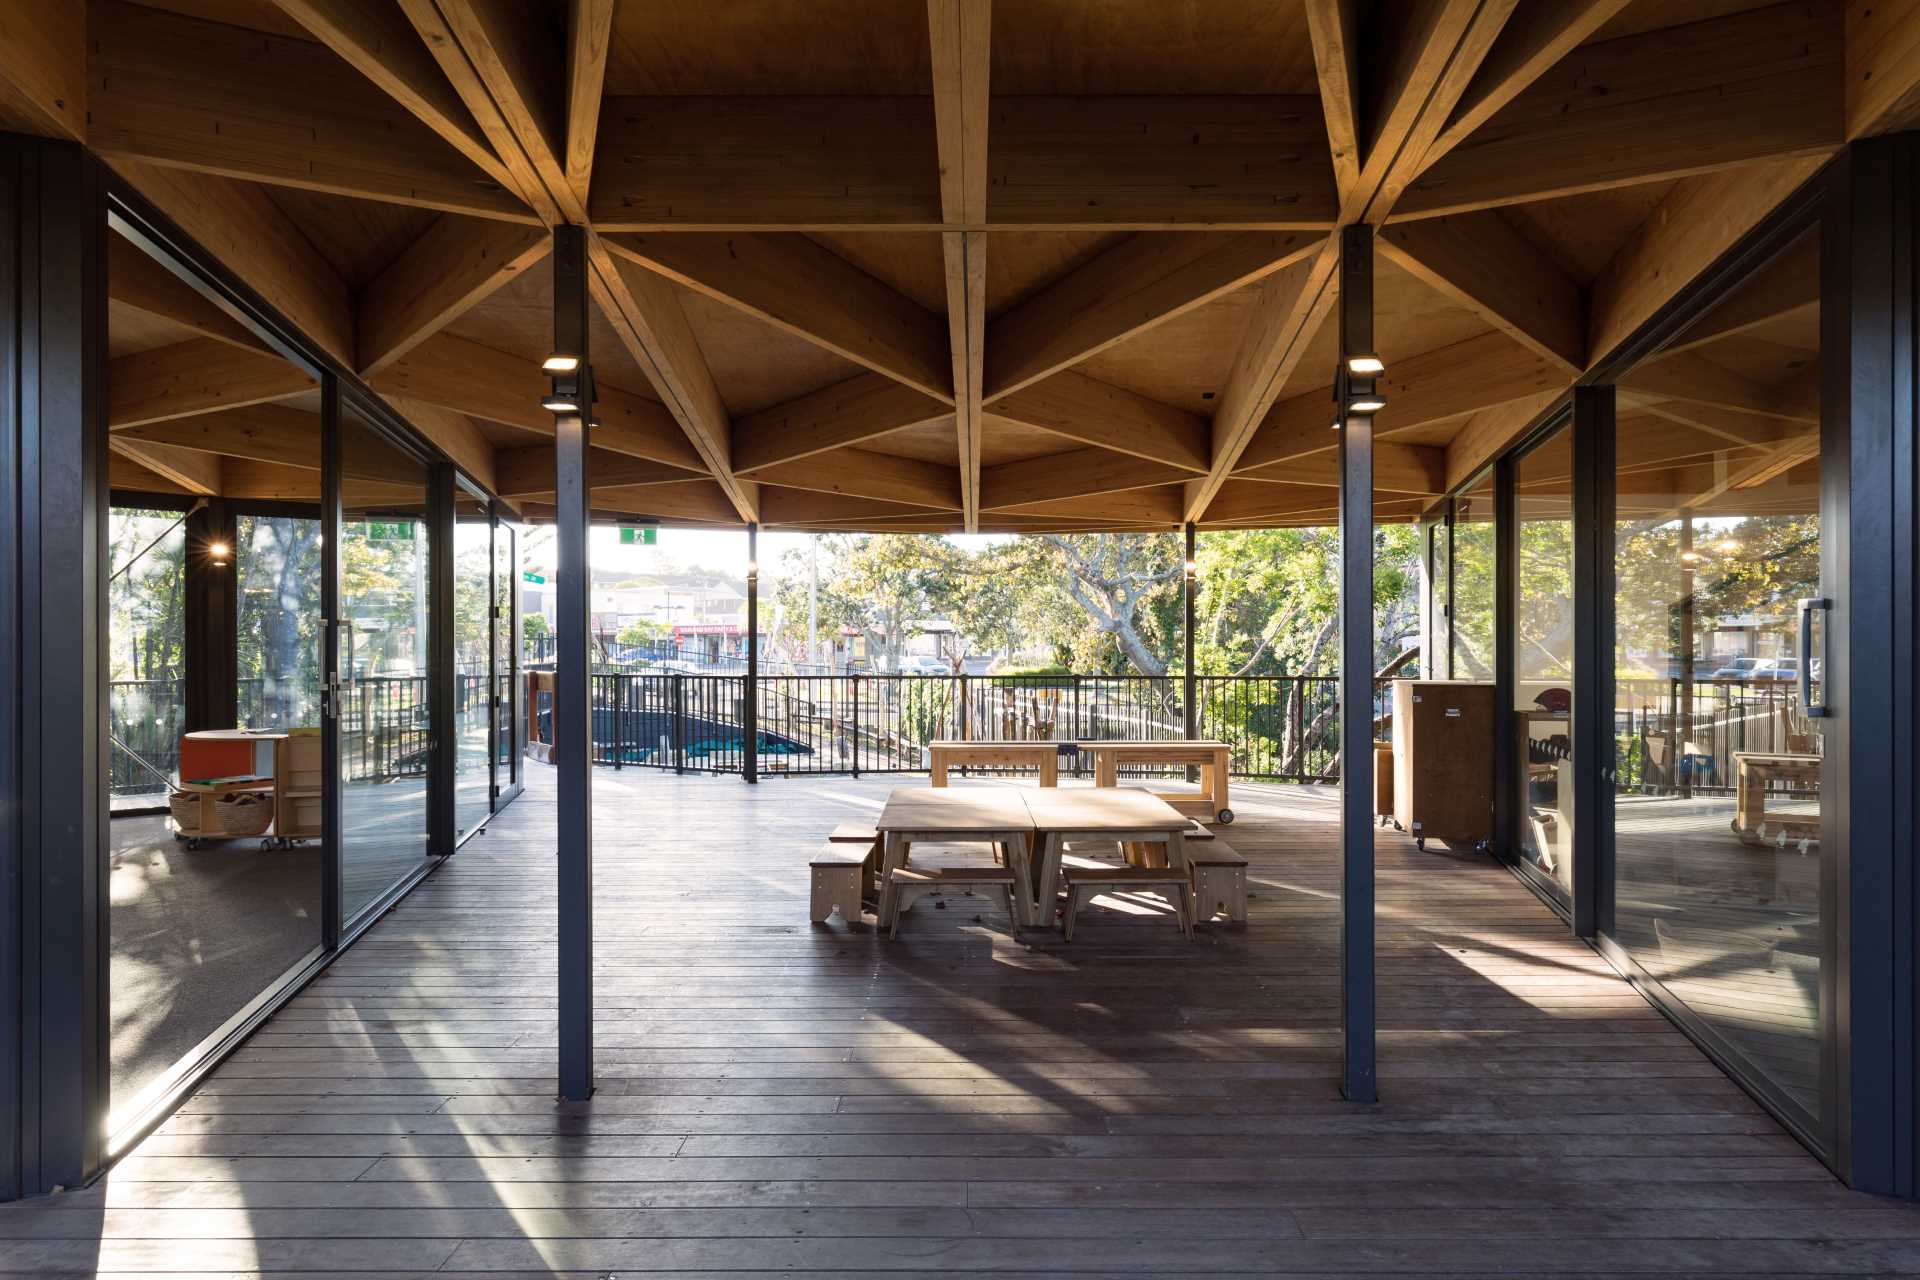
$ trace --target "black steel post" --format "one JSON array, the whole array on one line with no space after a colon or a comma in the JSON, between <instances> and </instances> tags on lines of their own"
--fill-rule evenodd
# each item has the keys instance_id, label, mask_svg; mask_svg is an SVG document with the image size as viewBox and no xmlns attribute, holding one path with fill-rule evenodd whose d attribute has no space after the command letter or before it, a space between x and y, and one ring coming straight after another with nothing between
<instances>
[{"instance_id":1,"label":"black steel post","mask_svg":"<svg viewBox=\"0 0 1920 1280\"><path fill-rule=\"evenodd\" d=\"M557 777L559 983L558 988L559 1093L565 1100L586 1100L593 1092L592 883L592 781L590 588L589 538L591 511L588 441L592 394L588 349L588 288L585 231L575 226L555 227L553 256L555 353L575 357L572 409L555 411L555 516L557 531L557 643L553 730Z\"/></svg>"},{"instance_id":2,"label":"black steel post","mask_svg":"<svg viewBox=\"0 0 1920 1280\"><path fill-rule=\"evenodd\" d=\"M343 685L341 677L348 656L344 650L341 601L342 461L342 412L339 379L329 375L323 380L321 394L321 611L326 623L322 640L323 711L321 722L324 785L321 800L324 854L322 864L321 929L323 946L330 952L337 947L344 928L343 795L346 769L342 754Z\"/></svg>"},{"instance_id":3,"label":"black steel post","mask_svg":"<svg viewBox=\"0 0 1920 1280\"><path fill-rule=\"evenodd\" d=\"M1190 741L1197 738L1198 710L1196 702L1195 653L1195 627L1197 587L1196 526L1189 520L1184 529L1183 596L1183 717L1184 737ZM1189 764L1185 772L1188 783L1198 782L1198 768Z\"/></svg>"},{"instance_id":4,"label":"black steel post","mask_svg":"<svg viewBox=\"0 0 1920 1280\"><path fill-rule=\"evenodd\" d=\"M1611 830L1615 772L1613 726L1613 558L1614 388L1609 386L1575 387L1572 402L1574 579L1574 701L1570 730L1573 761L1572 924L1577 936L1593 938L1600 919L1600 831Z\"/></svg>"},{"instance_id":5,"label":"black steel post","mask_svg":"<svg viewBox=\"0 0 1920 1280\"><path fill-rule=\"evenodd\" d=\"M747 526L746 624L747 638L746 672L743 691L742 724L743 746L743 774L746 782L753 785L758 783L758 602L759 574L757 554L758 525L750 522Z\"/></svg>"},{"instance_id":6,"label":"black steel post","mask_svg":"<svg viewBox=\"0 0 1920 1280\"><path fill-rule=\"evenodd\" d=\"M456 481L452 464L438 461L428 471L428 635L424 646L429 657L427 678L429 817L430 848L437 854L453 853L458 827L455 799L457 738L456 725L457 649L454 636L455 580L453 553Z\"/></svg>"},{"instance_id":7,"label":"black steel post","mask_svg":"<svg viewBox=\"0 0 1920 1280\"><path fill-rule=\"evenodd\" d=\"M184 581L186 610L183 624L186 731L238 727L237 590L237 521L231 506L222 498L206 498L186 519Z\"/></svg>"},{"instance_id":8,"label":"black steel post","mask_svg":"<svg viewBox=\"0 0 1920 1280\"><path fill-rule=\"evenodd\" d=\"M107 900L109 740L107 658L106 214L101 166L78 145L0 137L0 724L0 938L0 1178L0 1199L82 1185L101 1165L108 1101Z\"/></svg>"},{"instance_id":9,"label":"black steel post","mask_svg":"<svg viewBox=\"0 0 1920 1280\"><path fill-rule=\"evenodd\" d=\"M1341 967L1343 1006L1343 1095L1350 1101L1369 1104L1377 1099L1374 929L1373 716L1373 413L1353 411L1351 392L1372 390L1370 377L1361 389L1349 373L1349 357L1373 353L1373 248L1371 227L1360 223L1340 230L1339 357L1336 386L1339 429L1340 611L1340 748L1342 867Z\"/></svg>"}]
</instances>

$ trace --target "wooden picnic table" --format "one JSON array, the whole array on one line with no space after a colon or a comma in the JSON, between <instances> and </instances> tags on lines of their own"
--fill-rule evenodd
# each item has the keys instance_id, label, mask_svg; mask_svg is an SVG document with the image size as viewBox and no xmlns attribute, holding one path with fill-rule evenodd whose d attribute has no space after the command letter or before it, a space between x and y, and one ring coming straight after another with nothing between
<instances>
[{"instance_id":1,"label":"wooden picnic table","mask_svg":"<svg viewBox=\"0 0 1920 1280\"><path fill-rule=\"evenodd\" d=\"M1229 804L1230 745L1213 740L1174 740L1162 741L1108 740L1077 743L1080 750L1094 755L1096 787L1117 788L1119 769L1125 765L1196 765L1201 769L1201 791L1198 795L1184 792L1156 792L1150 793L1181 813L1208 822L1231 823L1233 816Z\"/></svg>"},{"instance_id":2,"label":"wooden picnic table","mask_svg":"<svg viewBox=\"0 0 1920 1280\"><path fill-rule=\"evenodd\" d=\"M913 843L993 842L1004 847L1008 866L1030 891L1018 895L1026 919L1015 923L1053 928L1053 906L1063 847L1069 840L1114 840L1126 846L1164 847L1168 866L1185 867L1184 835L1191 823L1187 817L1148 792L1128 788L909 788L894 789L874 826L883 841L882 894L895 868L905 866Z\"/></svg>"},{"instance_id":3,"label":"wooden picnic table","mask_svg":"<svg viewBox=\"0 0 1920 1280\"><path fill-rule=\"evenodd\" d=\"M1047 741L973 740L939 740L929 744L932 787L945 788L950 767L967 765L1036 767L1039 771L1041 787L1057 787L1059 743Z\"/></svg>"}]
</instances>

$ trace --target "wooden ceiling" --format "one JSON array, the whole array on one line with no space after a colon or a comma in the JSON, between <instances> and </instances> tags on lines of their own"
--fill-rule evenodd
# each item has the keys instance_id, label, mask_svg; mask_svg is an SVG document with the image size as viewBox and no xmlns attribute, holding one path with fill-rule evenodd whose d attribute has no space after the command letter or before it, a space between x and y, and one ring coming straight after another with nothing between
<instances>
[{"instance_id":1,"label":"wooden ceiling","mask_svg":"<svg viewBox=\"0 0 1920 1280\"><path fill-rule=\"evenodd\" d=\"M552 496L551 420L538 406L550 329L547 226L588 224L599 403L595 506L606 514L687 524L883 530L1159 529L1323 522L1333 516L1334 227L1361 220L1377 227L1376 335L1387 364L1375 513L1406 520L1472 473L1851 138L1912 125L1920 92L1920 7L1732 0L884 0L17 0L0 11L0 127L80 139L320 344L356 370L478 479L537 519ZM111 271L116 483L245 495L271 465L311 472L312 379L269 358L228 315L122 244ZM1817 343L1806 261L1786 262L1718 332L1676 349L1623 391L1622 429L1727 443L1724 415L1801 413Z\"/></svg>"}]
</instances>

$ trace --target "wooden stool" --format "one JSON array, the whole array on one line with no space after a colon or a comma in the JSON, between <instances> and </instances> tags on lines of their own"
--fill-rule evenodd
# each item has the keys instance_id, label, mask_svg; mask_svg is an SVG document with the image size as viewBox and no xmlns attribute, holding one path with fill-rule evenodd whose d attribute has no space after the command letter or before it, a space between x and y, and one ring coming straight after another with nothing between
<instances>
[{"instance_id":1,"label":"wooden stool","mask_svg":"<svg viewBox=\"0 0 1920 1280\"><path fill-rule=\"evenodd\" d=\"M882 847L879 834L872 824L858 820L848 820L838 824L828 838L830 845L859 846L863 849L866 878L863 890L863 898L877 907L881 889L879 878L882 855Z\"/></svg>"},{"instance_id":2,"label":"wooden stool","mask_svg":"<svg viewBox=\"0 0 1920 1280\"><path fill-rule=\"evenodd\" d=\"M863 889L867 879L867 858L860 851L829 843L816 853L810 862L811 901L810 918L814 923L825 922L837 907L844 921L850 924L861 922Z\"/></svg>"},{"instance_id":3,"label":"wooden stool","mask_svg":"<svg viewBox=\"0 0 1920 1280\"><path fill-rule=\"evenodd\" d=\"M1015 893L1016 877L1013 869L997 866L956 866L927 868L900 867L892 872L883 900L881 919L890 929L889 937L897 937L900 917L915 899L928 894L948 891L977 892L989 896L997 891L1005 902L1012 928L1016 930L1025 922L1019 904L1020 896Z\"/></svg>"},{"instance_id":4,"label":"wooden stool","mask_svg":"<svg viewBox=\"0 0 1920 1280\"><path fill-rule=\"evenodd\" d=\"M1193 937L1190 903L1191 891L1185 871L1159 867L1101 865L1097 867L1071 865L1063 870L1068 892L1068 904L1064 922L1064 939L1072 940L1076 916L1084 897L1090 898L1101 889L1149 889L1164 895L1176 909L1177 921L1187 938Z\"/></svg>"},{"instance_id":5,"label":"wooden stool","mask_svg":"<svg viewBox=\"0 0 1920 1280\"><path fill-rule=\"evenodd\" d=\"M1189 848L1187 861L1191 872L1195 922L1208 922L1219 911L1224 910L1233 922L1244 924L1247 918L1247 860L1224 841L1216 840L1209 844Z\"/></svg>"}]
</instances>

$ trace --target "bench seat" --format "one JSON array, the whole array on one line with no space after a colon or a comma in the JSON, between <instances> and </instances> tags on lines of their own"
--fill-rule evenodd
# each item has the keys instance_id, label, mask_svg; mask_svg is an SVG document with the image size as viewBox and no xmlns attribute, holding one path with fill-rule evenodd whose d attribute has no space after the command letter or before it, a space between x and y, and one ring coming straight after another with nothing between
<instances>
[{"instance_id":1,"label":"bench seat","mask_svg":"<svg viewBox=\"0 0 1920 1280\"><path fill-rule=\"evenodd\" d=\"M1077 913L1084 900L1089 899L1100 890L1109 888L1157 891L1175 907L1177 921L1188 938L1192 937L1191 885L1186 871L1171 868L1107 864L1093 865L1066 866L1061 872L1067 888L1068 901L1063 930L1065 940L1072 940Z\"/></svg>"},{"instance_id":2,"label":"bench seat","mask_svg":"<svg viewBox=\"0 0 1920 1280\"><path fill-rule=\"evenodd\" d=\"M882 900L881 921L889 927L890 937L897 937L900 918L916 899L930 893L957 892L978 892L986 896L998 895L1003 899L1012 926L1016 931L1025 921L1020 905L1025 894L1016 892L1017 879L1014 872L1006 866L965 865L934 867L900 867L892 871Z\"/></svg>"},{"instance_id":3,"label":"bench seat","mask_svg":"<svg viewBox=\"0 0 1920 1280\"><path fill-rule=\"evenodd\" d=\"M1217 839L1205 845L1189 846L1187 853L1196 922L1210 921L1217 912L1224 911L1232 922L1245 924L1247 914L1247 859L1225 841Z\"/></svg>"},{"instance_id":4,"label":"bench seat","mask_svg":"<svg viewBox=\"0 0 1920 1280\"><path fill-rule=\"evenodd\" d=\"M820 847L810 859L810 919L816 923L824 922L838 909L844 921L851 924L862 920L862 902L867 885L869 854L854 847L829 842Z\"/></svg>"}]
</instances>

